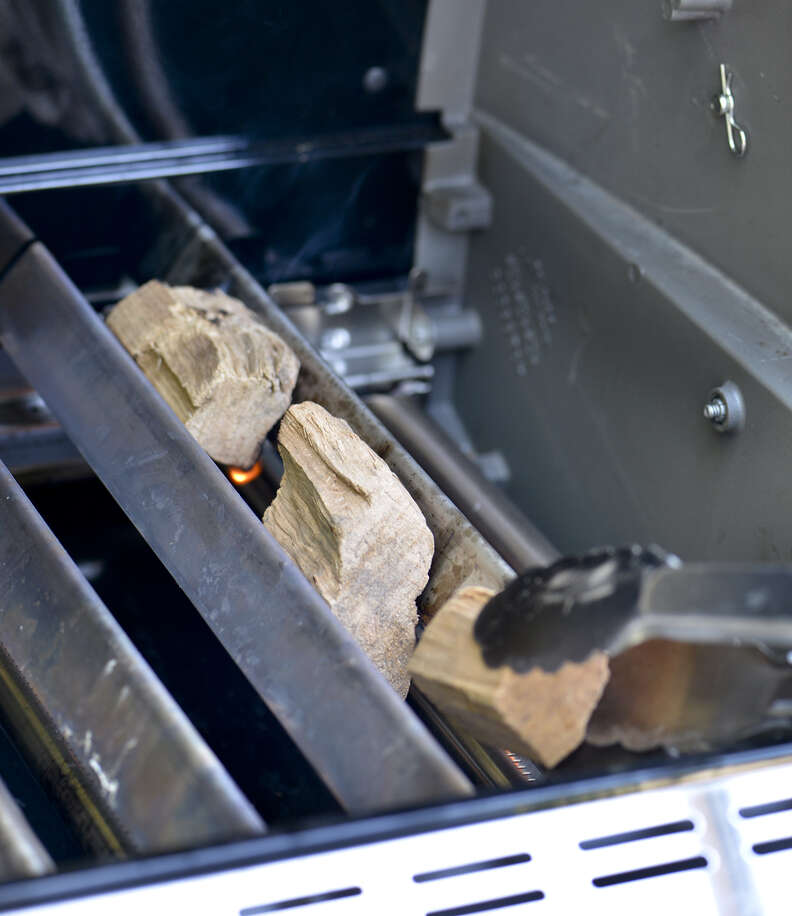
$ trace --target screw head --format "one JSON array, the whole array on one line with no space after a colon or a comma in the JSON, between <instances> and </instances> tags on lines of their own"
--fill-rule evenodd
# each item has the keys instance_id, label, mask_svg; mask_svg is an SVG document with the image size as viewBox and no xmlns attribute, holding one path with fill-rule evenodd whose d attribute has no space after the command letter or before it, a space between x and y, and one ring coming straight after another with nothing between
<instances>
[{"instance_id":1,"label":"screw head","mask_svg":"<svg viewBox=\"0 0 792 916\"><path fill-rule=\"evenodd\" d=\"M363 86L366 92L373 94L378 93L385 89L389 81L389 75L387 70L380 66L372 66L364 73L363 80Z\"/></svg>"},{"instance_id":2,"label":"screw head","mask_svg":"<svg viewBox=\"0 0 792 916\"><path fill-rule=\"evenodd\" d=\"M326 330L322 336L321 345L321 349L333 350L338 351L346 348L350 345L351 337L349 330L343 327Z\"/></svg>"},{"instance_id":3,"label":"screw head","mask_svg":"<svg viewBox=\"0 0 792 916\"><path fill-rule=\"evenodd\" d=\"M329 286L326 293L327 299L325 306L325 312L332 315L345 313L351 309L355 302L355 293L350 287L342 283L334 283Z\"/></svg>"}]
</instances>

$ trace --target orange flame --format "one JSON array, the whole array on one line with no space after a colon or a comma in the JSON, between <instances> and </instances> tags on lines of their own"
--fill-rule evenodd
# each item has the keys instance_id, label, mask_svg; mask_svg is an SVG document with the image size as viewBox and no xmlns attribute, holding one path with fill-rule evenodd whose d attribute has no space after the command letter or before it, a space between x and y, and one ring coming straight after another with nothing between
<instances>
[{"instance_id":1,"label":"orange flame","mask_svg":"<svg viewBox=\"0 0 792 916\"><path fill-rule=\"evenodd\" d=\"M241 486L251 482L261 474L262 470L261 462L257 461L251 468L246 470L241 468L231 467L228 470L229 477L234 484Z\"/></svg>"}]
</instances>

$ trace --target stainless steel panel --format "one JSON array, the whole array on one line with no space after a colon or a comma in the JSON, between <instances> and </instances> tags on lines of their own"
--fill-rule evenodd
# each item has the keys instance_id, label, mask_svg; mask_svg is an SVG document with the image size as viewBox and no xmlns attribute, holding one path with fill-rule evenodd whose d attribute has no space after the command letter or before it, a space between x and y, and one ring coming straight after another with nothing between
<instances>
[{"instance_id":1,"label":"stainless steel panel","mask_svg":"<svg viewBox=\"0 0 792 916\"><path fill-rule=\"evenodd\" d=\"M662 915L675 912L705 916L786 916L789 911L789 868L792 855L792 801L789 792L792 764L788 755L765 763L722 764L698 774L680 772L663 779L651 771L639 782L599 781L582 790L539 789L408 815L306 831L296 836L263 838L228 851L226 857L189 854L170 864L145 863L147 869L118 866L110 877L97 872L83 876L82 888L74 876L44 878L22 887L0 888L0 905L36 916L97 916L177 909L204 916L227 910L244 916L292 910L324 914L403 916L459 916L479 912L557 914Z\"/></svg>"}]
</instances>

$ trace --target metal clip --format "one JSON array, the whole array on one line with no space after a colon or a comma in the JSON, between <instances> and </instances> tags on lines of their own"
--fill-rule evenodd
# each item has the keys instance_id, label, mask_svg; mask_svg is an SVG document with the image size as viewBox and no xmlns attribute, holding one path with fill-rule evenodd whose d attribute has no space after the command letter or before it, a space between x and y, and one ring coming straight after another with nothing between
<instances>
[{"instance_id":1,"label":"metal clip","mask_svg":"<svg viewBox=\"0 0 792 916\"><path fill-rule=\"evenodd\" d=\"M733 74L727 70L725 64L720 64L721 94L714 99L713 107L716 114L725 118L727 138L730 151L735 157L740 158L744 156L747 150L748 138L747 132L738 124L734 117L734 108L735 102L731 87Z\"/></svg>"},{"instance_id":2,"label":"metal clip","mask_svg":"<svg viewBox=\"0 0 792 916\"><path fill-rule=\"evenodd\" d=\"M733 0L663 0L662 7L663 16L666 20L675 21L716 19L724 13L731 9Z\"/></svg>"}]
</instances>

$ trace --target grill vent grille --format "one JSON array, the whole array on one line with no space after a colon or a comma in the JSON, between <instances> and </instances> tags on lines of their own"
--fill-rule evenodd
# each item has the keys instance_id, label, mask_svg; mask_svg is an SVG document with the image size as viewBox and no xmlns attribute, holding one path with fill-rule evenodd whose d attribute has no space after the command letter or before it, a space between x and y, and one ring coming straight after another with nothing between
<instances>
[{"instance_id":1,"label":"grill vent grille","mask_svg":"<svg viewBox=\"0 0 792 916\"><path fill-rule=\"evenodd\" d=\"M352 846L318 847L299 855L272 848L279 858L256 865L249 851L240 867L83 898L78 901L80 916L103 916L108 912L164 912L178 898L179 910L197 916L226 912L249 916L281 911L316 912L318 916L378 914L401 916L454 916L490 912L599 912L604 902L610 915L677 911L734 916L747 912L788 916L788 877L792 856L792 808L786 800L792 778L792 763L783 761L701 782L690 782L527 813L515 809L538 796L531 790L504 801L498 817L432 830L435 813L416 825L417 815L406 815L417 831L396 838L362 841L359 835ZM482 817L474 802L453 809L456 817ZM329 829L314 835L311 842L337 843ZM255 841L263 856L277 837ZM56 916L65 904L50 904L46 913ZM7 903L0 888L0 910ZM118 894L129 897L121 908Z\"/></svg>"}]
</instances>

